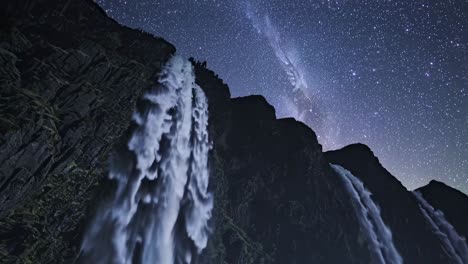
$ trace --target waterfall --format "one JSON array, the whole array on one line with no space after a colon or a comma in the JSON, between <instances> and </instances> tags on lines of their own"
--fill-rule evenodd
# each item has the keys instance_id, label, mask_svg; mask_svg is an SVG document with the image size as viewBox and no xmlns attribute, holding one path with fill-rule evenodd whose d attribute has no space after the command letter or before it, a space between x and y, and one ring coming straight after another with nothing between
<instances>
[{"instance_id":1,"label":"waterfall","mask_svg":"<svg viewBox=\"0 0 468 264\"><path fill-rule=\"evenodd\" d=\"M368 247L372 254L372 259L371 263L393 263L398 264L403 262L402 258L393 244L392 234L390 230L383 221L380 214L380 209L372 199L371 194L364 186L362 182L349 171L338 165L330 164L336 173L340 176L344 183L347 190L351 196L353 201L353 205L362 228L365 232L368 242Z\"/></svg>"},{"instance_id":2,"label":"waterfall","mask_svg":"<svg viewBox=\"0 0 468 264\"><path fill-rule=\"evenodd\" d=\"M439 238L442 243L444 248L448 254L452 257L454 263L461 264L468 263L468 246L465 238L461 237L454 228L445 218L443 212L434 208L425 200L420 192L413 192L419 203L419 206L423 214L432 227L435 233Z\"/></svg>"},{"instance_id":3,"label":"waterfall","mask_svg":"<svg viewBox=\"0 0 468 264\"><path fill-rule=\"evenodd\" d=\"M112 193L97 210L96 215L85 235L77 262L82 263L148 264L159 263L193 263L195 258L206 246L210 231L208 223L213 205L212 195L208 191L208 153L211 146L208 137L208 102L201 88L196 85L192 65L186 60L174 55L162 68L155 86L150 88L138 102L128 132L128 137L124 145L117 149L111 159L108 177L114 186Z\"/></svg>"}]
</instances>

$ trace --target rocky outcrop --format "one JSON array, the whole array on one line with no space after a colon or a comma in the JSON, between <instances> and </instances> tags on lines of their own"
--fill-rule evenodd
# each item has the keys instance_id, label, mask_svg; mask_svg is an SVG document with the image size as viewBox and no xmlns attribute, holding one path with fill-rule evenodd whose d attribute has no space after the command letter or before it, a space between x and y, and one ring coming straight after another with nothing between
<instances>
[{"instance_id":1,"label":"rocky outcrop","mask_svg":"<svg viewBox=\"0 0 468 264\"><path fill-rule=\"evenodd\" d=\"M325 152L325 156L330 163L337 164L345 168L362 180L367 189L373 194L372 198L380 207L383 220L390 228L393 234L393 239L397 248L402 256L405 263L450 263L448 258L437 237L432 231L430 224L426 221L422 213L419 208L418 202L412 193L408 190L380 164L379 160L367 146L362 144L355 144L336 151Z\"/></svg>"},{"instance_id":2,"label":"rocky outcrop","mask_svg":"<svg viewBox=\"0 0 468 264\"><path fill-rule=\"evenodd\" d=\"M216 135L215 139L223 139L215 143L213 180L215 191L215 231L203 260L208 263L305 263L316 261L323 263L337 263L346 259L348 263L359 263L368 258L366 246L357 242L358 231L355 227L357 222L343 186L339 184L338 179L331 170L323 156L314 132L303 124L292 119L276 119L274 109L260 95L233 99L224 111L216 111L211 114L215 121L217 113L230 113L225 125L227 129ZM340 217L344 217L348 220L344 224ZM216 127L216 123L211 124Z\"/></svg>"},{"instance_id":3,"label":"rocky outcrop","mask_svg":"<svg viewBox=\"0 0 468 264\"><path fill-rule=\"evenodd\" d=\"M433 180L430 183L417 189L429 203L435 208L443 212L445 217L454 227L459 234L465 238L468 238L468 196L461 192L441 182Z\"/></svg>"},{"instance_id":4,"label":"rocky outcrop","mask_svg":"<svg viewBox=\"0 0 468 264\"><path fill-rule=\"evenodd\" d=\"M153 83L153 78L160 67L175 50L171 44L138 31L122 27L109 18L91 1L7 1L0 2L1 32L0 37L0 165L0 258L2 263L69 263L75 256L86 208L96 191L95 187L105 174L109 153L114 143L121 135L128 125L135 101L144 89Z\"/></svg>"}]
</instances>

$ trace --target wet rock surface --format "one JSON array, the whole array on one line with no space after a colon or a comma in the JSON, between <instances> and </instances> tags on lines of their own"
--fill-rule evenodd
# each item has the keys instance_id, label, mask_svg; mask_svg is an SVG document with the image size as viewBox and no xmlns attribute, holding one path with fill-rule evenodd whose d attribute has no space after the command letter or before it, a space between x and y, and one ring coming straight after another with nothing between
<instances>
[{"instance_id":1,"label":"wet rock surface","mask_svg":"<svg viewBox=\"0 0 468 264\"><path fill-rule=\"evenodd\" d=\"M343 166L357 177L361 179L366 187L372 194L372 199L380 206L382 219L389 227L392 232L395 245L403 258L405 263L449 263L449 258L446 254L436 235L432 231L431 225L425 219L418 205L418 202L412 193L405 188L402 184L381 165L378 159L366 145L360 144L355 144L336 151L325 152L325 156L329 162Z\"/></svg>"},{"instance_id":2,"label":"wet rock surface","mask_svg":"<svg viewBox=\"0 0 468 264\"><path fill-rule=\"evenodd\" d=\"M423 196L434 208L443 212L445 217L454 227L459 234L465 238L468 238L468 196L461 192L441 182L433 180L430 183L417 189Z\"/></svg>"},{"instance_id":3,"label":"wet rock surface","mask_svg":"<svg viewBox=\"0 0 468 264\"><path fill-rule=\"evenodd\" d=\"M106 173L108 157L114 143L121 135L128 125L135 101L144 89L153 83L153 78L161 65L175 50L171 44L138 31L125 28L117 24L109 18L91 1L1 1L0 62L0 195L0 263L70 263L75 256L78 247L86 209L97 191L95 187Z\"/></svg>"}]
</instances>

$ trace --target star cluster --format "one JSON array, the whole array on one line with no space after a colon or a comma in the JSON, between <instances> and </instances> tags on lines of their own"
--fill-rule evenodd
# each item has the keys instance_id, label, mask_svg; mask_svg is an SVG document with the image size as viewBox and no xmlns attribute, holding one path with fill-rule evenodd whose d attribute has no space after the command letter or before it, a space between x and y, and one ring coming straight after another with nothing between
<instances>
[{"instance_id":1,"label":"star cluster","mask_svg":"<svg viewBox=\"0 0 468 264\"><path fill-rule=\"evenodd\" d=\"M320 111L314 118L305 120L317 133L324 149L335 149L351 143L361 142L369 145L385 167L410 189L417 188L432 179L440 180L468 194L468 0L407 1L403 0L288 0L254 0L250 1L230 0L126 0L97 0L105 11L120 23L163 37L176 46L180 54L204 61L229 85L234 96L262 94L276 107L278 116L294 116L299 119L305 103L310 101L310 111ZM297 103L297 93L290 77L292 73L304 78L301 92L302 104ZM292 62L294 73L284 66Z\"/></svg>"}]
</instances>

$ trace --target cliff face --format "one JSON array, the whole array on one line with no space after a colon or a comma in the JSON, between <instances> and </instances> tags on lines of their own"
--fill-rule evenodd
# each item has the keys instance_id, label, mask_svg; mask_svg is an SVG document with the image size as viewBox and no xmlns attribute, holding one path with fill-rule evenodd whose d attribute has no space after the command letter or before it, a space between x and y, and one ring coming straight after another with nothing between
<instances>
[{"instance_id":1,"label":"cliff face","mask_svg":"<svg viewBox=\"0 0 468 264\"><path fill-rule=\"evenodd\" d=\"M212 126L225 128L214 131L215 145L213 157L213 183L215 190L215 206L214 217L216 230L202 260L207 263L295 263L309 263L315 261L325 263L338 263L345 260L349 263L361 263L369 258L365 245L358 242L357 221L353 212L345 191L323 157L321 149L312 130L303 124L292 119L276 119L273 107L268 104L263 97L251 96L233 99L221 109L211 109ZM197 76L201 78L206 74L203 69L197 68ZM223 126L213 120L223 121ZM218 114L226 117L221 119Z\"/></svg>"},{"instance_id":2,"label":"cliff face","mask_svg":"<svg viewBox=\"0 0 468 264\"><path fill-rule=\"evenodd\" d=\"M377 158L367 146L360 144L355 144L336 151L331 151L324 154L331 164L332 163L340 165L346 168L355 175L360 178L372 194L373 199L380 206L382 218L392 231L395 244L406 263L448 263L447 257L438 239L433 233L430 225L425 219L419 207L416 199L412 193L406 190L406 188L380 164Z\"/></svg>"},{"instance_id":3,"label":"cliff face","mask_svg":"<svg viewBox=\"0 0 468 264\"><path fill-rule=\"evenodd\" d=\"M135 101L144 89L153 83L153 77L160 67L175 50L171 44L138 31L125 28L112 21L91 1L35 1L0 1L1 32L0 37L0 166L0 258L2 263L65 263L74 258L78 247L86 208L96 191L95 187L106 173L108 156L113 144L122 134L129 122Z\"/></svg>"},{"instance_id":4,"label":"cliff face","mask_svg":"<svg viewBox=\"0 0 468 264\"><path fill-rule=\"evenodd\" d=\"M171 44L142 32L122 27L109 18L91 0L73 1L44 0L18 1L7 0L0 3L1 20L0 49L0 187L0 259L5 263L71 263L76 256L83 230L103 188L103 180L107 172L107 160L114 145L127 128L137 98L152 84L161 66L176 50ZM448 257L421 214L415 199L398 181L383 168L367 147L357 145L324 154L314 132L303 124L292 119L276 119L274 108L258 95L231 99L227 85L205 66L192 60L197 81L208 97L210 117L210 135L215 145L210 157L211 187L215 198L213 216L214 231L199 263L370 263L370 254L349 196L339 176L330 168L329 163L341 164L362 180L381 209L383 218L393 232L396 246L407 263L448 263ZM467 226L459 216L453 213L454 225ZM439 204L442 211L449 207ZM429 197L431 192L422 192Z\"/></svg>"},{"instance_id":5,"label":"cliff face","mask_svg":"<svg viewBox=\"0 0 468 264\"><path fill-rule=\"evenodd\" d=\"M427 185L417 189L430 204L435 208L443 212L447 220L452 224L459 234L468 239L468 196L457 190L446 185L446 184L433 180Z\"/></svg>"}]
</instances>

